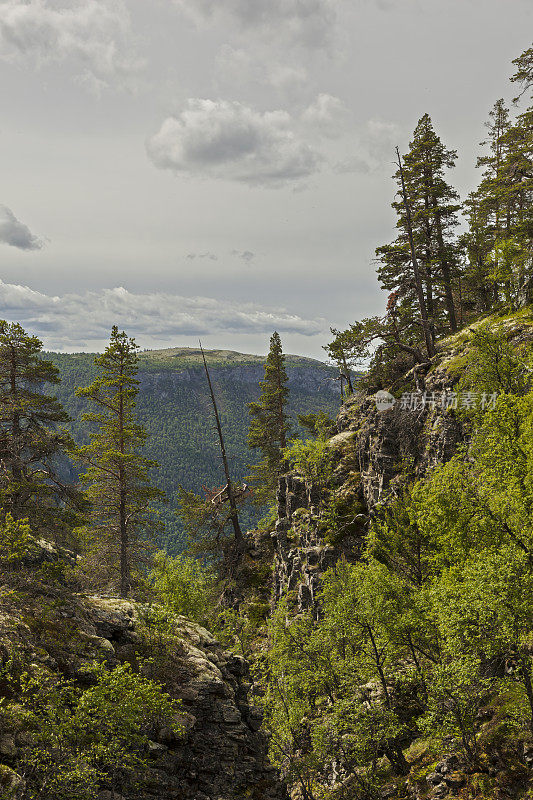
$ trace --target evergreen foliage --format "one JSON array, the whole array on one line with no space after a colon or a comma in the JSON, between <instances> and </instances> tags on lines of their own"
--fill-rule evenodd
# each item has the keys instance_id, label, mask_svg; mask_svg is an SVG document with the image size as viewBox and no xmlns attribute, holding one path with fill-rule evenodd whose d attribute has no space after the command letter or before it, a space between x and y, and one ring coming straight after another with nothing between
<instances>
[{"instance_id":1,"label":"evergreen foliage","mask_svg":"<svg viewBox=\"0 0 533 800\"><path fill-rule=\"evenodd\" d=\"M130 589L134 567L139 564L146 549L149 536L155 526L152 503L162 498L162 491L150 485L149 470L155 464L141 454L147 435L145 429L136 421L135 408L138 391L137 370L137 348L133 340L115 326L112 330L110 343L102 355L94 359L101 372L89 387L77 389L78 396L87 398L98 408L97 412L86 413L83 418L94 427L90 435L90 443L78 448L76 452L86 469L82 476L92 508L92 527L96 552L105 554L105 566L118 573L121 596L126 597Z\"/></svg>"},{"instance_id":2,"label":"evergreen foliage","mask_svg":"<svg viewBox=\"0 0 533 800\"><path fill-rule=\"evenodd\" d=\"M279 476L283 470L284 459L283 452L286 446L290 426L287 415L287 401L289 393L287 385L288 378L285 366L285 359L279 334L275 331L270 341L270 350L266 360L264 380L260 383L261 393L259 401L250 403L249 408L251 419L248 440L249 447L260 451L262 458L261 462L253 467L253 481L260 489L261 499L272 496Z\"/></svg>"},{"instance_id":3,"label":"evergreen foliage","mask_svg":"<svg viewBox=\"0 0 533 800\"><path fill-rule=\"evenodd\" d=\"M73 445L70 436L63 426L69 417L58 400L44 391L42 387L59 384L58 370L51 362L41 357L42 343L38 338L30 335L18 324L0 321L0 506L4 515L9 514L15 520L27 519L34 533L57 540L68 540L83 507L82 497L70 481L63 478L66 462L65 451Z\"/></svg>"},{"instance_id":4,"label":"evergreen foliage","mask_svg":"<svg viewBox=\"0 0 533 800\"><path fill-rule=\"evenodd\" d=\"M156 503L159 518L164 525L158 542L171 554L182 552L188 541L178 513L180 505L180 486L202 497L204 487L224 487L224 475L212 426L205 421L212 415L205 378L197 357L182 361L178 358L159 358L153 352L138 354L139 393L136 400L137 418L148 434L144 452L149 459L158 463L149 469L150 481L165 492L168 503ZM237 359L237 354L220 361L215 353L206 352L217 399L233 478L237 485L245 481L249 471L250 453L247 445L248 423L247 404L259 398L259 377L254 379L264 360L251 363ZM339 399L333 380L333 371L320 363L287 356L287 370L290 380L290 393L287 404L287 413L296 432L305 433L297 424L297 415L320 411L329 415L337 414ZM83 422L82 417L90 408L88 399L74 395L76 387L87 385L96 378L98 371L92 354L52 354L47 355L58 368L61 378L56 392L72 418L68 428L79 444L88 444L89 423ZM239 509L243 528L252 528L264 512L263 507L249 504ZM313 383L306 384L310 372ZM240 372L243 364L247 372Z\"/></svg>"}]
</instances>

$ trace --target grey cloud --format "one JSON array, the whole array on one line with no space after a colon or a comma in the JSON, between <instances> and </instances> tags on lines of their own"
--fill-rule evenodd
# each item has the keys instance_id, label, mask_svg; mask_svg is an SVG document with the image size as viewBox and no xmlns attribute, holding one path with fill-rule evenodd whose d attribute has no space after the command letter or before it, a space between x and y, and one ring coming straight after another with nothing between
<instances>
[{"instance_id":1,"label":"grey cloud","mask_svg":"<svg viewBox=\"0 0 533 800\"><path fill-rule=\"evenodd\" d=\"M243 260L247 264L251 264L255 257L255 253L248 250L242 251L237 250L233 249L231 254Z\"/></svg>"},{"instance_id":2,"label":"grey cloud","mask_svg":"<svg viewBox=\"0 0 533 800\"><path fill-rule=\"evenodd\" d=\"M301 117L302 122L306 128L321 136L326 136L329 138L335 138L343 134L349 117L349 113L343 101L336 97L326 93L320 93L316 99L303 113Z\"/></svg>"},{"instance_id":3,"label":"grey cloud","mask_svg":"<svg viewBox=\"0 0 533 800\"><path fill-rule=\"evenodd\" d=\"M323 158L297 131L298 123L285 111L260 112L238 102L190 99L181 114L166 118L158 132L147 141L147 154L156 167L186 174L231 180L248 184L278 186L310 176L319 170Z\"/></svg>"},{"instance_id":4,"label":"grey cloud","mask_svg":"<svg viewBox=\"0 0 533 800\"><path fill-rule=\"evenodd\" d=\"M218 256L210 252L205 252L203 253L190 253L187 255L187 259L192 260L197 259L195 258L202 259L208 259L214 261L218 261Z\"/></svg>"},{"instance_id":5,"label":"grey cloud","mask_svg":"<svg viewBox=\"0 0 533 800\"><path fill-rule=\"evenodd\" d=\"M308 71L302 64L286 63L279 58L273 56L271 47L259 48L254 40L253 46L235 47L227 43L222 45L216 57L215 64L215 79L217 87L221 87L222 93L226 90L235 94L237 90L252 86L256 87L256 91L263 93L266 85L281 95L297 99L303 95L308 78ZM284 57L290 55L285 47Z\"/></svg>"},{"instance_id":6,"label":"grey cloud","mask_svg":"<svg viewBox=\"0 0 533 800\"><path fill-rule=\"evenodd\" d=\"M277 0L174 0L178 6L197 21L208 21L225 16L245 31L252 29L262 32L271 38L288 37L310 47L324 46L330 42L335 25L338 9L343 0Z\"/></svg>"},{"instance_id":7,"label":"grey cloud","mask_svg":"<svg viewBox=\"0 0 533 800\"><path fill-rule=\"evenodd\" d=\"M337 173L353 173L366 174L381 168L394 160L394 153L395 147L401 136L400 127L394 122L371 119L360 133L355 144L356 152L337 162L333 166L333 170Z\"/></svg>"},{"instance_id":8,"label":"grey cloud","mask_svg":"<svg viewBox=\"0 0 533 800\"><path fill-rule=\"evenodd\" d=\"M0 5L0 57L7 61L27 61L38 67L73 59L79 63L78 79L96 92L116 82L127 82L141 65L140 59L134 55L135 44L128 11L124 0L93 0L89 3L78 0L30 0L26 3L19 0L4 0Z\"/></svg>"},{"instance_id":9,"label":"grey cloud","mask_svg":"<svg viewBox=\"0 0 533 800\"><path fill-rule=\"evenodd\" d=\"M6 244L22 250L40 250L44 245L44 240L33 234L25 224L18 220L12 211L6 205L0 205L0 241Z\"/></svg>"},{"instance_id":10,"label":"grey cloud","mask_svg":"<svg viewBox=\"0 0 533 800\"><path fill-rule=\"evenodd\" d=\"M126 328L131 335L141 338L146 345L179 336L233 333L246 334L267 333L277 329L282 332L312 336L326 329L323 319L306 319L279 309L268 310L254 304L230 303L206 297L188 297L159 293L135 294L121 287L77 294L66 294L61 297L44 295L25 286L0 282L0 313L4 318L17 320L30 331L44 337L46 346L52 346L47 337L49 330L53 335L53 346L69 349L91 346L106 339L113 323Z\"/></svg>"}]
</instances>

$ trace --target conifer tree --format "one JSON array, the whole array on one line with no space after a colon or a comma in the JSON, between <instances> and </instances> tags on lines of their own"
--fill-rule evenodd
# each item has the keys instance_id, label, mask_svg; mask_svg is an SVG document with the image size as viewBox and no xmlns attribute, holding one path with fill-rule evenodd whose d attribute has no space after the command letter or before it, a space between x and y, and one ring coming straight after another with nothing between
<instances>
[{"instance_id":1,"label":"conifer tree","mask_svg":"<svg viewBox=\"0 0 533 800\"><path fill-rule=\"evenodd\" d=\"M275 331L270 341L270 350L266 360L264 380L260 383L261 393L259 400L248 405L251 418L248 440L249 447L260 450L263 460L254 467L253 479L264 488L265 497L272 494L279 476L283 469L283 452L287 445L287 438L290 428L285 410L289 391L287 387L288 378L285 367L285 359L279 334Z\"/></svg>"},{"instance_id":2,"label":"conifer tree","mask_svg":"<svg viewBox=\"0 0 533 800\"><path fill-rule=\"evenodd\" d=\"M100 369L100 374L90 386L78 389L76 394L93 402L99 411L85 414L84 419L97 427L90 435L90 443L78 449L78 456L87 468L82 480L88 485L87 493L93 507L93 527L97 548L106 552L107 565L112 572L118 572L121 596L126 597L130 591L134 566L139 564L147 548L149 535L155 528L151 503L163 498L163 492L150 485L148 471L156 464L141 455L147 437L146 430L136 421L135 410L139 382L136 377L138 369L137 345L114 325L109 344L102 355L96 357L95 363Z\"/></svg>"},{"instance_id":3,"label":"conifer tree","mask_svg":"<svg viewBox=\"0 0 533 800\"><path fill-rule=\"evenodd\" d=\"M57 399L45 393L43 386L59 384L60 378L55 364L41 357L42 343L37 337L29 335L19 324L0 320L0 504L4 516L10 514L14 520L28 519L32 530L48 538L64 541L78 520L76 515L83 507L82 495L61 476L69 473L66 463L61 467L61 459L72 444L69 434L59 426L69 420L68 416Z\"/></svg>"},{"instance_id":4,"label":"conifer tree","mask_svg":"<svg viewBox=\"0 0 533 800\"><path fill-rule=\"evenodd\" d=\"M533 236L533 111L529 108L512 122L504 100L498 100L490 113L487 140L481 144L488 147L488 152L477 159L477 166L483 168L482 178L477 190L470 195L465 205L470 228L464 237L469 262L465 277L470 289L479 296L481 288L482 308L486 308L486 286L490 287L491 301L496 304L503 300L513 307L531 273L532 261L531 248Z\"/></svg>"},{"instance_id":5,"label":"conifer tree","mask_svg":"<svg viewBox=\"0 0 533 800\"><path fill-rule=\"evenodd\" d=\"M418 122L409 149L403 160L403 169L399 168L394 177L398 183L399 197L392 204L398 215L397 227L400 231L394 243L377 248L376 252L379 263L378 276L383 288L396 294L398 307L404 317L407 312L414 320L419 320L422 305L426 308L428 317L435 327L456 329L457 323L454 296L454 286L459 267L458 250L454 236L459 206L457 192L445 181L445 172L454 166L457 154L444 146L434 129L429 115L425 114ZM423 303L417 284L417 270L423 285ZM413 261L413 254L416 261L416 270ZM410 226L412 234L412 244L409 230Z\"/></svg>"}]
</instances>

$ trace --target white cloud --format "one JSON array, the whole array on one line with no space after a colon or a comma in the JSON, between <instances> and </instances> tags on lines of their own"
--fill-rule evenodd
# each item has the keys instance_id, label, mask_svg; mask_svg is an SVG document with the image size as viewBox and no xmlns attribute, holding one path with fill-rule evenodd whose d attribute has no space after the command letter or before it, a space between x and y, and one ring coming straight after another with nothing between
<instances>
[{"instance_id":1,"label":"white cloud","mask_svg":"<svg viewBox=\"0 0 533 800\"><path fill-rule=\"evenodd\" d=\"M141 63L134 53L134 41L129 14L124 0L2 0L0 4L0 57L8 61L28 63L40 67L73 59L77 64L76 70L77 78L96 91L116 83L127 84L132 75L138 71Z\"/></svg>"},{"instance_id":2,"label":"white cloud","mask_svg":"<svg viewBox=\"0 0 533 800\"><path fill-rule=\"evenodd\" d=\"M44 240L39 237L34 235L26 225L17 219L13 212L9 208L4 205L0 205L0 241L6 244L22 250L36 250L41 249L44 245Z\"/></svg>"},{"instance_id":3,"label":"white cloud","mask_svg":"<svg viewBox=\"0 0 533 800\"><path fill-rule=\"evenodd\" d=\"M166 118L158 132L147 141L147 152L155 166L179 173L231 180L248 184L278 186L310 176L319 170L323 158L297 131L299 121L293 119L288 112L280 110L260 112L238 102L189 99L181 114Z\"/></svg>"},{"instance_id":4,"label":"white cloud","mask_svg":"<svg viewBox=\"0 0 533 800\"><path fill-rule=\"evenodd\" d=\"M129 334L140 339L143 346L173 341L179 336L193 336L232 333L243 334L270 333L274 328L282 332L312 336L324 330L326 326L323 319L306 319L279 309L266 310L254 304L230 303L206 297L188 297L159 293L135 294L121 287L77 294L66 294L62 297L45 295L25 286L0 282L0 317L18 321L29 331L44 338L46 347L72 349L97 346L108 338L112 324L126 329Z\"/></svg>"},{"instance_id":5,"label":"white cloud","mask_svg":"<svg viewBox=\"0 0 533 800\"><path fill-rule=\"evenodd\" d=\"M319 47L329 44L335 25L338 9L343 0L175 0L176 4L198 23L207 22L225 17L245 33L250 30L259 31L270 39L288 38L310 47Z\"/></svg>"}]
</instances>

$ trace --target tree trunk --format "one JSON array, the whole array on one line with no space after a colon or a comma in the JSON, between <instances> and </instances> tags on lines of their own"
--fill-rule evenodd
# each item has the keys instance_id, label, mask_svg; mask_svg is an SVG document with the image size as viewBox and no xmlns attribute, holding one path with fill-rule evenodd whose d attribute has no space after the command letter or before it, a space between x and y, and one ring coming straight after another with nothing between
<instances>
[{"instance_id":1,"label":"tree trunk","mask_svg":"<svg viewBox=\"0 0 533 800\"><path fill-rule=\"evenodd\" d=\"M349 369L346 361L346 357L343 351L342 353L342 359L344 367L346 380L347 382L350 394L353 394L353 387L352 383Z\"/></svg>"},{"instance_id":2,"label":"tree trunk","mask_svg":"<svg viewBox=\"0 0 533 800\"><path fill-rule=\"evenodd\" d=\"M219 440L222 460L227 484L228 500L230 507L232 524L236 542L240 549L244 543L244 537L240 525L235 497L232 484L220 419L217 405L204 352L200 341L200 347L202 354L205 372L211 397Z\"/></svg>"},{"instance_id":3,"label":"tree trunk","mask_svg":"<svg viewBox=\"0 0 533 800\"><path fill-rule=\"evenodd\" d=\"M119 490L120 494L119 507L120 551L120 591L121 597L126 598L130 588L129 549L127 519L126 479L123 459L121 458L119 465ZM122 457L125 455L124 427L124 402L123 363L120 364L120 389L118 414L119 436L119 449Z\"/></svg>"},{"instance_id":4,"label":"tree trunk","mask_svg":"<svg viewBox=\"0 0 533 800\"><path fill-rule=\"evenodd\" d=\"M457 323L453 298L451 272L450 266L447 259L443 233L442 226L441 214L435 198L433 198L433 207L435 215L438 248L440 257L440 262L445 294L445 303L448 314L451 332L457 331Z\"/></svg>"},{"instance_id":5,"label":"tree trunk","mask_svg":"<svg viewBox=\"0 0 533 800\"><path fill-rule=\"evenodd\" d=\"M428 357L432 358L435 354L435 350L432 333L430 328L418 262L416 255L413 234L411 212L405 183L402 163L398 146L396 149L398 160L404 205L405 208L411 256L422 324Z\"/></svg>"}]
</instances>

